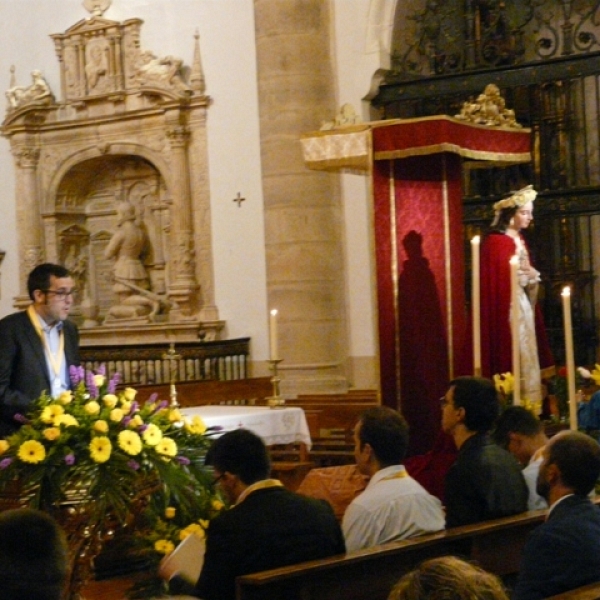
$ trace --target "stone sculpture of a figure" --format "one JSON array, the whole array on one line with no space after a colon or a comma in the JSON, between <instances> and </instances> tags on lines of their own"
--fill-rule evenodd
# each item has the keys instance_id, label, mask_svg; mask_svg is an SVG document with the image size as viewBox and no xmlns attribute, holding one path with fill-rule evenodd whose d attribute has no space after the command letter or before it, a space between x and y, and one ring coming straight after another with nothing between
<instances>
[{"instance_id":1,"label":"stone sculpture of a figure","mask_svg":"<svg viewBox=\"0 0 600 600\"><path fill-rule=\"evenodd\" d=\"M50 104L55 100L49 86L39 70L35 70L31 73L32 77L32 84L28 86L14 86L7 90L6 95L9 102L9 108L14 109L29 104Z\"/></svg>"},{"instance_id":2,"label":"stone sculpture of a figure","mask_svg":"<svg viewBox=\"0 0 600 600\"><path fill-rule=\"evenodd\" d=\"M149 286L148 275L144 266L142 260L148 249L148 241L145 231L136 221L136 213L135 208L130 202L122 202L117 206L118 220L118 227L105 250L105 258L117 258L114 267L114 275L115 281L113 288L121 303L127 298L140 290L147 290Z\"/></svg>"}]
</instances>

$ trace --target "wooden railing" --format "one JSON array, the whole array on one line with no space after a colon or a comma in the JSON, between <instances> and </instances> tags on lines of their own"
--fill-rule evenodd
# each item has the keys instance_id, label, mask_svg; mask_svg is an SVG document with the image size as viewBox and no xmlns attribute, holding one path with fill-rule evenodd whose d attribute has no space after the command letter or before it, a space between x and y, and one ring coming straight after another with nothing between
<instances>
[{"instance_id":1,"label":"wooden railing","mask_svg":"<svg viewBox=\"0 0 600 600\"><path fill-rule=\"evenodd\" d=\"M96 369L105 364L109 378L117 371L122 375L122 383L127 385L142 384L169 384L173 375L176 382L207 380L235 380L248 378L248 362L250 338L238 339L207 342L181 342L174 347L174 354L179 358L173 359L168 355L169 347L164 344L150 344L131 346L108 346L86 347L80 349L81 363L87 369Z\"/></svg>"}]
</instances>

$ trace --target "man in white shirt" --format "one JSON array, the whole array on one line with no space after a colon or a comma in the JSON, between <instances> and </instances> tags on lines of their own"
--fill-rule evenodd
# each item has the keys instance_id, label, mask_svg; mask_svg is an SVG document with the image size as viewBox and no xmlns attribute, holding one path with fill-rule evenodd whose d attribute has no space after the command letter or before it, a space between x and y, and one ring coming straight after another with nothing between
<instances>
[{"instance_id":1,"label":"man in white shirt","mask_svg":"<svg viewBox=\"0 0 600 600\"><path fill-rule=\"evenodd\" d=\"M542 451L548 440L541 421L532 413L522 406L512 406L505 409L498 419L492 435L493 440L499 445L509 451L523 467L523 475L529 489L528 510L544 509L548 506L546 500L537 493L536 488L539 469L543 459Z\"/></svg>"},{"instance_id":2,"label":"man in white shirt","mask_svg":"<svg viewBox=\"0 0 600 600\"><path fill-rule=\"evenodd\" d=\"M344 515L342 526L348 552L443 529L445 525L444 513L440 501L429 493L408 474L402 463L408 444L408 425L399 413L387 407L377 407L364 410L355 428L355 458L359 471L370 478L367 488L349 505Z\"/></svg>"}]
</instances>

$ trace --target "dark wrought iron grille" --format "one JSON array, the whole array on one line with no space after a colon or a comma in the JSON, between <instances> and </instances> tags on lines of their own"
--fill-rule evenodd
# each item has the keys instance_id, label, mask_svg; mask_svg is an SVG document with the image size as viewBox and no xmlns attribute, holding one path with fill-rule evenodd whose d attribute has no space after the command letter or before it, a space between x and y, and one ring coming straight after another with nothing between
<instances>
[{"instance_id":1,"label":"dark wrought iron grille","mask_svg":"<svg viewBox=\"0 0 600 600\"><path fill-rule=\"evenodd\" d=\"M490 82L498 85L507 107L515 110L517 121L532 130L533 162L501 169L473 165L465 170L465 252L469 253L469 240L474 235L485 231L491 219L491 205L505 192L533 183L540 193L536 201L535 224L528 234L536 266L544 273L544 287L541 299L554 353L558 363L564 364L564 339L560 291L565 284L573 286L573 318L577 365L590 365L598 361L598 317L600 312L600 208L600 1L581 0L478 2L438 2L429 0L424 10L403 21L404 52L396 51L392 69L372 103L375 118L412 118L440 114L457 115L464 101L473 101ZM413 37L406 37L407 28L412 27Z\"/></svg>"}]
</instances>

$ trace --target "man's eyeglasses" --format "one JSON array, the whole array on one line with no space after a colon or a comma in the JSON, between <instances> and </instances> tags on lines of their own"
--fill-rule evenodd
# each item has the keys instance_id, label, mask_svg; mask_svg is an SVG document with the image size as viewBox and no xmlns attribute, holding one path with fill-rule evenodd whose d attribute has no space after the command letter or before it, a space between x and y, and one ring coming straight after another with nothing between
<instances>
[{"instance_id":1,"label":"man's eyeglasses","mask_svg":"<svg viewBox=\"0 0 600 600\"><path fill-rule=\"evenodd\" d=\"M76 289L72 289L70 290L41 290L45 294L53 294L61 300L63 300L70 296L72 298L77 294L78 290Z\"/></svg>"},{"instance_id":2,"label":"man's eyeglasses","mask_svg":"<svg viewBox=\"0 0 600 600\"><path fill-rule=\"evenodd\" d=\"M212 486L215 486L224 476L224 474L218 475L220 476L215 477L211 483Z\"/></svg>"}]
</instances>

